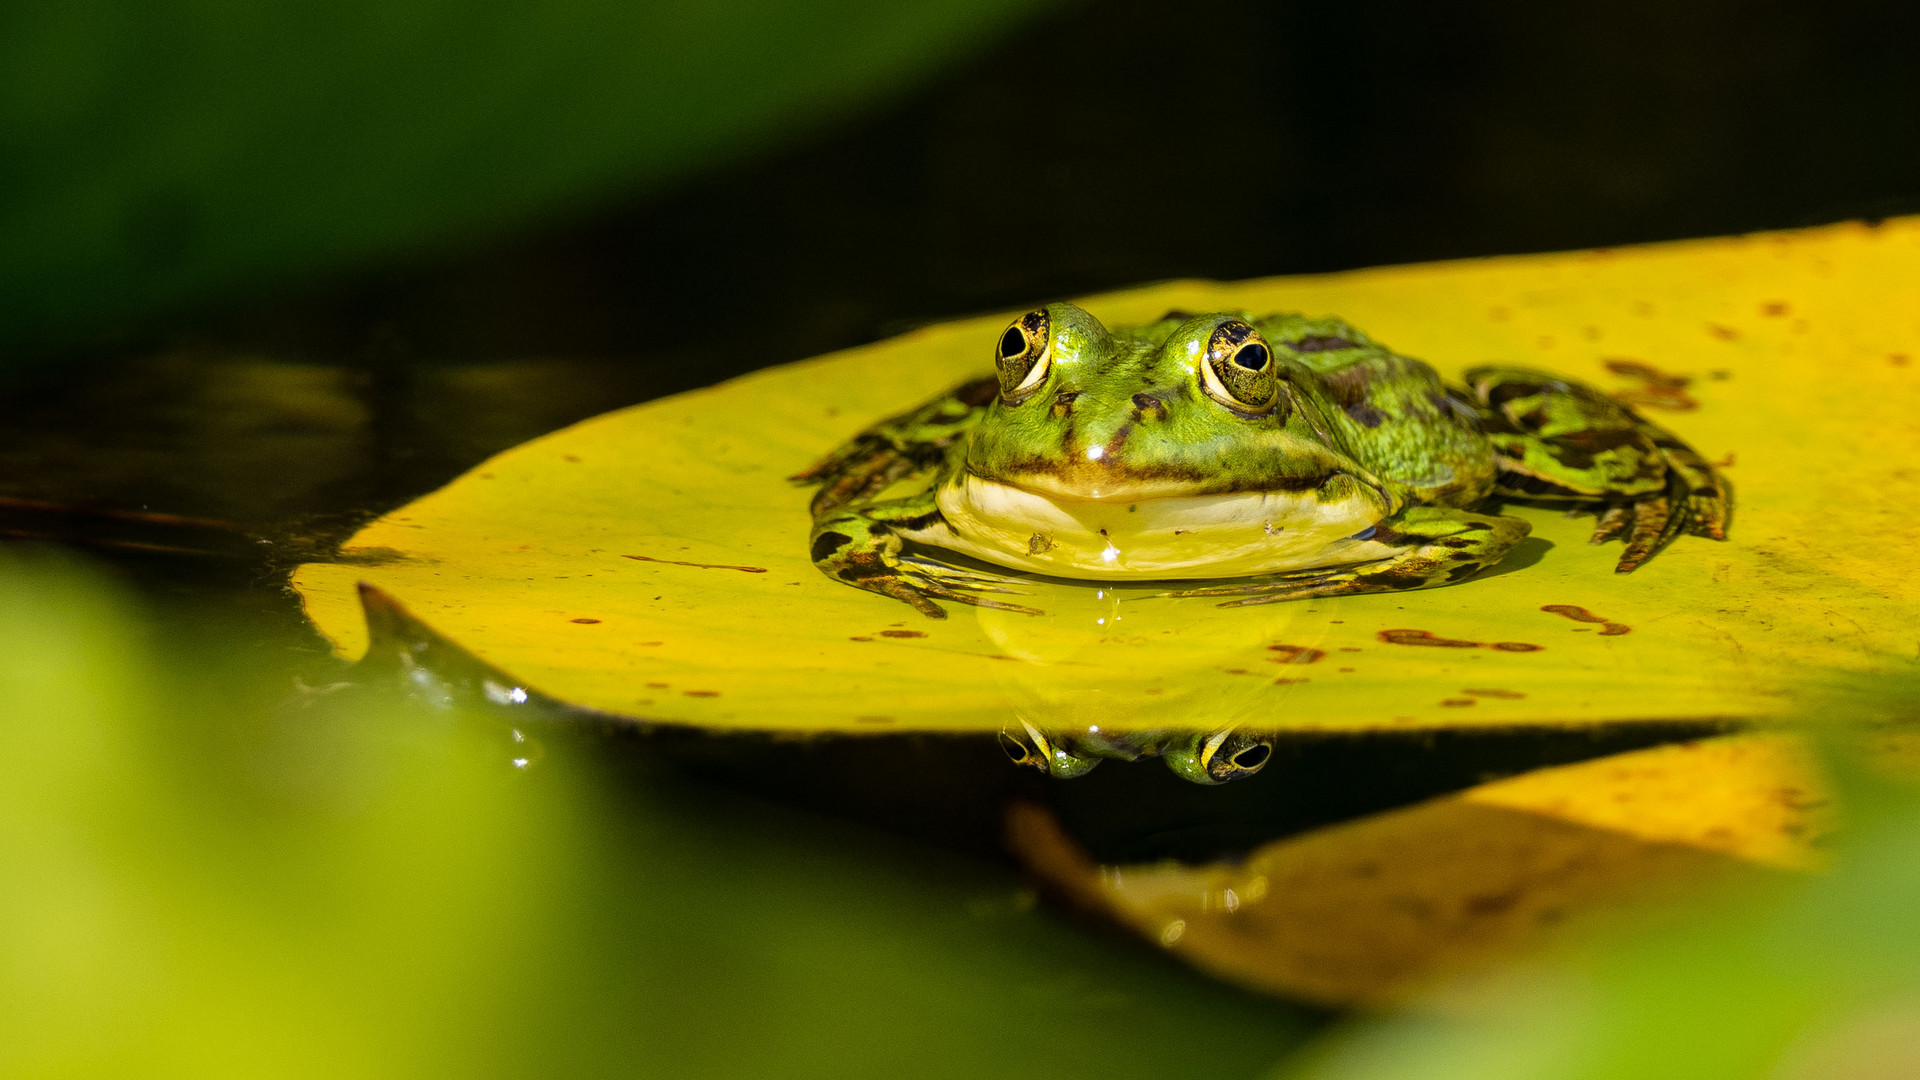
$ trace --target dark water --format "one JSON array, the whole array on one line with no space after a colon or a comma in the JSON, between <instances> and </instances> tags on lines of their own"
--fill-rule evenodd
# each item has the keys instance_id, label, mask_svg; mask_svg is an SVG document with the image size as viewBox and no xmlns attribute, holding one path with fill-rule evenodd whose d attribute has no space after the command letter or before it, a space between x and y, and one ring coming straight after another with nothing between
<instances>
[{"instance_id":1,"label":"dark water","mask_svg":"<svg viewBox=\"0 0 1920 1080\"><path fill-rule=\"evenodd\" d=\"M361 523L447 481L488 455L582 417L966 313L1176 276L1239 277L1725 233L1920 210L1920 68L1905 54L1920 25L1910 4L1631 3L1577 10L1515 2L1290 4L1199 0L1089 4L1027 29L982 59L881 112L693 181L668 196L347 275L298 292L250 296L153 326L108 328L115 344L6 395L0 438L0 536L79 544L121 570L188 640L242 629L267 683L327 662L284 585L289 566L326 553ZM1683 732L1649 730L1560 737L1466 732L1427 740L1324 738L1285 746L1263 777L1225 793L1183 789L1161 768L1112 768L1047 795L1100 854L1205 853L1431 795L1540 762L1569 760ZM678 750L696 769L757 790L977 850L997 850L997 799L1026 784L982 741L875 739L798 747L694 740Z\"/></svg>"}]
</instances>

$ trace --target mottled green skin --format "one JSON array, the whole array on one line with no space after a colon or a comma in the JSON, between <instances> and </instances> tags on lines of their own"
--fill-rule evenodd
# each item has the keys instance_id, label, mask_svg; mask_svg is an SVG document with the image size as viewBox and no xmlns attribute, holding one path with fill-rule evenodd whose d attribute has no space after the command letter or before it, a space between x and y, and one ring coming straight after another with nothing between
<instances>
[{"instance_id":1,"label":"mottled green skin","mask_svg":"<svg viewBox=\"0 0 1920 1080\"><path fill-rule=\"evenodd\" d=\"M1123 488L1147 498L1283 491L1366 514L1365 559L1341 565L1314 565L1172 590L1167 595L1232 597L1223 606L1452 584L1498 562L1529 530L1524 520L1485 512L1502 499L1556 502L1599 514L1595 543L1625 533L1628 545L1616 569L1629 572L1682 530L1722 539L1731 499L1726 485L1695 451L1597 391L1541 372L1491 367L1468 371L1466 387L1450 388L1423 362L1395 354L1337 318L1174 313L1154 323L1109 330L1077 306L1057 304L1017 320L998 343L996 376L974 381L864 431L795 480L822 485L813 502L812 556L830 578L902 600L932 618L944 617L941 600L1031 612L1000 597L1018 591L1019 578L956 569L908 546L956 546L963 539L935 499L943 484L970 477L1073 499ZM1259 373L1219 356L1266 360Z\"/></svg>"}]
</instances>

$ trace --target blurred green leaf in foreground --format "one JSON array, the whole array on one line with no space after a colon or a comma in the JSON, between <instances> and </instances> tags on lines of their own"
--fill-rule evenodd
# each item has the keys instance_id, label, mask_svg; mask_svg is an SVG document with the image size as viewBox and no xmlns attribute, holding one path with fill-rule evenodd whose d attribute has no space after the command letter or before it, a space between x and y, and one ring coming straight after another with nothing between
<instances>
[{"instance_id":1,"label":"blurred green leaf in foreground","mask_svg":"<svg viewBox=\"0 0 1920 1080\"><path fill-rule=\"evenodd\" d=\"M699 788L646 767L646 754L593 745L577 756L559 748L522 772L506 737L476 719L338 690L263 720L233 702L237 685L160 671L153 624L88 574L11 554L0 562L0 758L9 766L0 806L0 1076L485 1076L489 1075L834 1076L1169 1076L1203 1062L1212 1076L1251 1076L1301 1039L1307 1015L1211 984L1149 953L1129 951L1037 912L1011 872Z\"/></svg>"},{"instance_id":2,"label":"blurred green leaf in foreground","mask_svg":"<svg viewBox=\"0 0 1920 1080\"><path fill-rule=\"evenodd\" d=\"M1843 790L1852 827L1835 853L1833 872L1750 895L1707 897L1690 909L1662 911L1561 954L1428 1001L1427 1007L1347 1028L1300 1063L1274 1074L1287 1080L1912 1080L1920 1075L1920 803L1881 777L1857 771Z\"/></svg>"},{"instance_id":3,"label":"blurred green leaf in foreground","mask_svg":"<svg viewBox=\"0 0 1920 1080\"><path fill-rule=\"evenodd\" d=\"M59 342L105 319L142 315L281 273L332 265L499 227L534 213L580 214L617 191L651 187L713 161L748 156L791 132L918 81L1045 4L1037 0L950 0L937 4L897 4L868 0L742 0L738 2L555 0L533 5L473 5L441 0L301 0L239 5L176 0L79 0L0 7L0 346Z\"/></svg>"}]
</instances>

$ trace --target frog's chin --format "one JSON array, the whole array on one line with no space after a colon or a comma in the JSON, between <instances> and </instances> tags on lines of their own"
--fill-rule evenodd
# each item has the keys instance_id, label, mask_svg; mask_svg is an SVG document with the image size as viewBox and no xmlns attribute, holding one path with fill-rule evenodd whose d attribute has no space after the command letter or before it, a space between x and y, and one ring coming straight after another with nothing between
<instances>
[{"instance_id":1,"label":"frog's chin","mask_svg":"<svg viewBox=\"0 0 1920 1080\"><path fill-rule=\"evenodd\" d=\"M935 496L945 522L908 533L911 538L1007 567L1068 578L1113 579L1185 579L1237 577L1372 560L1391 553L1391 548L1361 537L1390 512L1384 498L1368 485L1347 485L1331 498L1326 491L1254 491L1135 499L1063 497L966 474L944 483Z\"/></svg>"}]
</instances>

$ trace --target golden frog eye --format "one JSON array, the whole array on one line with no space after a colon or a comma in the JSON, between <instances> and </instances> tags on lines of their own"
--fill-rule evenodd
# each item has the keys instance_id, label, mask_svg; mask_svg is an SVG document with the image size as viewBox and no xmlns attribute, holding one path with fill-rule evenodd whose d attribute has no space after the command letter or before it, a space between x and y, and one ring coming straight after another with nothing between
<instances>
[{"instance_id":1,"label":"golden frog eye","mask_svg":"<svg viewBox=\"0 0 1920 1080\"><path fill-rule=\"evenodd\" d=\"M1265 412L1274 405L1277 395L1276 364L1271 350L1251 325L1238 319L1223 323L1214 330L1202 363L1202 379L1208 393L1223 404L1238 411Z\"/></svg>"},{"instance_id":2,"label":"golden frog eye","mask_svg":"<svg viewBox=\"0 0 1920 1080\"><path fill-rule=\"evenodd\" d=\"M1024 315L1010 324L999 340L995 361L1003 398L1010 404L1016 404L1032 393L1045 380L1050 364L1050 318L1046 310L1035 310Z\"/></svg>"}]
</instances>

